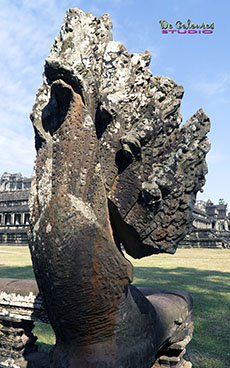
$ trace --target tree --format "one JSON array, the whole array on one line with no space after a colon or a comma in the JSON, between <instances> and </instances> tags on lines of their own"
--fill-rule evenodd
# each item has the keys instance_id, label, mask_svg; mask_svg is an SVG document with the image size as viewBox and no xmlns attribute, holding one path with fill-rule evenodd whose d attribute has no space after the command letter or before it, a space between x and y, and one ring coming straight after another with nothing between
<instances>
[{"instance_id":1,"label":"tree","mask_svg":"<svg viewBox=\"0 0 230 368\"><path fill-rule=\"evenodd\" d=\"M220 198L219 201L219 205L224 205L225 204L225 200L222 198Z\"/></svg>"}]
</instances>

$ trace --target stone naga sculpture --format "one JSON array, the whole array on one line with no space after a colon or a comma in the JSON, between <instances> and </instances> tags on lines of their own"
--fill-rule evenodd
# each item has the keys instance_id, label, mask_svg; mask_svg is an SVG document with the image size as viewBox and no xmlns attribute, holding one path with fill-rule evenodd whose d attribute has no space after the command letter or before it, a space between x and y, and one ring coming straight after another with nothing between
<instances>
[{"instance_id":1,"label":"stone naga sculpture","mask_svg":"<svg viewBox=\"0 0 230 368\"><path fill-rule=\"evenodd\" d=\"M180 105L183 94L183 88L170 79L162 76L153 77L149 69L150 52L130 55L121 43L112 41L112 25L108 14L98 18L77 9L69 9L59 34L45 63L44 82L38 91L31 118L34 126L37 157L30 203L31 211L30 247L36 278L47 308L49 318L55 332L57 340L52 357L52 367L118 367L147 368L153 365L156 353L168 337L154 307L141 291L132 286L132 264L122 255L121 246L131 256L138 258L162 252L174 253L178 243L186 233L191 221L191 215L196 195L205 182L206 167L205 156L209 149L209 143L206 135L209 130L209 119L201 108L181 127Z\"/></svg>"}]
</instances>

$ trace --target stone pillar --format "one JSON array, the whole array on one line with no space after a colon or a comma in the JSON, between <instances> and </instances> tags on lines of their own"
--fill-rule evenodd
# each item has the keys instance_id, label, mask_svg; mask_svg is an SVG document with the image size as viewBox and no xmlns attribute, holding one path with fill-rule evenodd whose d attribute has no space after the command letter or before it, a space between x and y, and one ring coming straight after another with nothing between
<instances>
[{"instance_id":1,"label":"stone pillar","mask_svg":"<svg viewBox=\"0 0 230 368\"><path fill-rule=\"evenodd\" d=\"M6 245L7 241L7 233L4 233L3 238L3 243L5 243Z\"/></svg>"}]
</instances>

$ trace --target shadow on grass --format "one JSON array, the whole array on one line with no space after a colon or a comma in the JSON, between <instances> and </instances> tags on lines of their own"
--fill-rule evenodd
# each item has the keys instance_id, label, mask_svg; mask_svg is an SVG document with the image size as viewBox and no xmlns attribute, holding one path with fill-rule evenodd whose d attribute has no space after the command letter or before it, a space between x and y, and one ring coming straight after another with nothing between
<instances>
[{"instance_id":1,"label":"shadow on grass","mask_svg":"<svg viewBox=\"0 0 230 368\"><path fill-rule=\"evenodd\" d=\"M50 352L52 350L53 346L53 345L48 344L40 342L37 342L36 344L38 347L38 351L41 352Z\"/></svg>"},{"instance_id":2,"label":"shadow on grass","mask_svg":"<svg viewBox=\"0 0 230 368\"><path fill-rule=\"evenodd\" d=\"M6 278L25 279L35 279L33 268L32 266L15 267L9 266L2 266L0 263L0 278Z\"/></svg>"},{"instance_id":3,"label":"shadow on grass","mask_svg":"<svg viewBox=\"0 0 230 368\"><path fill-rule=\"evenodd\" d=\"M50 351L55 343L55 336L52 328L51 325L44 323L39 322L35 322L35 327L33 331L34 335L38 337L38 339L36 343L38 346L39 351L48 352Z\"/></svg>"},{"instance_id":4,"label":"shadow on grass","mask_svg":"<svg viewBox=\"0 0 230 368\"><path fill-rule=\"evenodd\" d=\"M229 315L230 303L230 272L208 271L203 271L192 268L185 268L181 267L169 269L163 268L135 267L134 274L134 282L136 286L141 287L186 290L192 295L194 304L194 325L195 329L192 341L189 345L187 355L192 362L194 368L225 368L230 367L230 354L229 350L230 332L230 319Z\"/></svg>"}]
</instances>

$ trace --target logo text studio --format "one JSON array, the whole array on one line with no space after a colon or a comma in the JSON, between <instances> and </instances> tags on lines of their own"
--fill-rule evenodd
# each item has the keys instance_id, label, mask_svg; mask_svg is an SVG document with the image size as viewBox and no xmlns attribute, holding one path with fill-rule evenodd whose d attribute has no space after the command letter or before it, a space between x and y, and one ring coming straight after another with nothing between
<instances>
[{"instance_id":1,"label":"logo text studio","mask_svg":"<svg viewBox=\"0 0 230 368\"><path fill-rule=\"evenodd\" d=\"M193 24L189 18L186 23L181 22L180 20L176 21L174 25L165 20L160 20L159 23L162 30L162 33L166 34L168 33L172 33L186 34L184 33L193 34L209 34L213 33L214 28L214 24L213 22L209 23L205 23L203 22L198 24L194 23Z\"/></svg>"}]
</instances>

